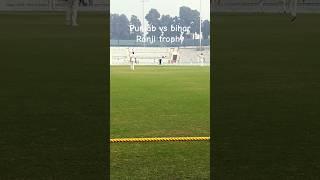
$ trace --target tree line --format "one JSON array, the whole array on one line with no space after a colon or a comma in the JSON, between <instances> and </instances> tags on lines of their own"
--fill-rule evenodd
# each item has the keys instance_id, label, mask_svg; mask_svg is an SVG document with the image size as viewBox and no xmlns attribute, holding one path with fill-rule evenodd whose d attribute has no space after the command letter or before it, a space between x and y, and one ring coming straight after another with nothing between
<instances>
[{"instance_id":1,"label":"tree line","mask_svg":"<svg viewBox=\"0 0 320 180\"><path fill-rule=\"evenodd\" d=\"M190 33L186 34L187 33L183 34L184 38L191 39L195 33L199 34L200 28L200 15L199 11L192 9L186 6L182 6L179 10L179 16L170 17L170 15L160 15L157 9L152 8L146 15L145 18L149 26L154 26L157 28L156 31L149 31L146 36L157 36L155 37L163 36L172 37L182 35L177 31L170 31L161 32L158 27L165 26L169 27L172 25L177 26L177 25L186 27L190 27ZM124 40L131 40L136 39L137 35L143 35L143 31L129 31L129 25L133 25L136 27L141 27L142 24L138 17L134 15L130 16L130 21L125 14L111 14L110 18L111 24L110 35L111 39ZM208 39L210 34L210 21L206 19L207 20L202 20L201 29L203 39Z\"/></svg>"}]
</instances>

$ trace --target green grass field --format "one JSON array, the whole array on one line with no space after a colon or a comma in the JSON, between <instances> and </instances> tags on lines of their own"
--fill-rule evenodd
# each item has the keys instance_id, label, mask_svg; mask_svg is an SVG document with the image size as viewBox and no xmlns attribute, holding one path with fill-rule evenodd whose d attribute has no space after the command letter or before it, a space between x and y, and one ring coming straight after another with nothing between
<instances>
[{"instance_id":1,"label":"green grass field","mask_svg":"<svg viewBox=\"0 0 320 180\"><path fill-rule=\"evenodd\" d=\"M320 101L319 97L320 83L320 55L319 51L320 33L320 14L298 14L297 22L291 23L289 16L277 14L219 14L214 17L214 50L213 55L215 64L213 100L212 105L214 109L212 123L213 151L214 170L213 175L216 180L239 179L319 179L320 165L319 147L320 127L319 114Z\"/></svg>"},{"instance_id":2,"label":"green grass field","mask_svg":"<svg viewBox=\"0 0 320 180\"><path fill-rule=\"evenodd\" d=\"M128 66L113 66L111 69L111 128L110 133L112 138L127 137L166 137L201 136L210 136L210 88L210 71L209 67L179 67L157 66L137 66L135 71L131 71ZM157 142L155 143L133 143L111 144L111 179L209 179L210 173L210 142Z\"/></svg>"},{"instance_id":3,"label":"green grass field","mask_svg":"<svg viewBox=\"0 0 320 180\"><path fill-rule=\"evenodd\" d=\"M103 14L80 13L79 27L75 28L64 26L64 14L48 13L0 13L1 28L0 33L0 139L0 179L107 179L107 166L106 162L107 154L107 143L106 136L108 131L107 112L108 108L107 95L107 55L106 51L107 33L107 17Z\"/></svg>"},{"instance_id":4,"label":"green grass field","mask_svg":"<svg viewBox=\"0 0 320 180\"><path fill-rule=\"evenodd\" d=\"M214 97L211 107L213 111L212 128L214 170L213 175L216 180L253 179L319 179L320 164L319 145L320 69L319 52L320 32L319 15L311 14L299 14L296 22L292 24L287 16L267 14L223 14L215 16L213 25L214 33L214 50L213 54L215 64L214 91L209 95L209 67L137 67L137 71L131 72L128 67L111 67L111 137L194 136L209 136L209 97ZM108 88L107 81L107 21L105 15L88 13L80 15L78 28L65 27L63 14L45 13L0 13L1 28L0 35L0 179L106 179L107 133ZM141 143L111 144L111 179L209 179L209 142L166 142L164 143Z\"/></svg>"}]
</instances>

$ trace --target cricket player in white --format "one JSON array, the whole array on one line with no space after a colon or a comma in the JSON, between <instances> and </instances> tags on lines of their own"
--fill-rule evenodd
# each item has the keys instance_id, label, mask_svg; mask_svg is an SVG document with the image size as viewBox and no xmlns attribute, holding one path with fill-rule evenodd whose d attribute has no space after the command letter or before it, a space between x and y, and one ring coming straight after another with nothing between
<instances>
[{"instance_id":1,"label":"cricket player in white","mask_svg":"<svg viewBox=\"0 0 320 180\"><path fill-rule=\"evenodd\" d=\"M77 21L78 12L79 4L80 3L79 0L65 0L67 1L66 14L66 25L78 26Z\"/></svg>"},{"instance_id":2,"label":"cricket player in white","mask_svg":"<svg viewBox=\"0 0 320 180\"><path fill-rule=\"evenodd\" d=\"M294 21L296 18L297 2L299 0L288 0L289 2L289 7L292 18L291 21Z\"/></svg>"},{"instance_id":3,"label":"cricket player in white","mask_svg":"<svg viewBox=\"0 0 320 180\"><path fill-rule=\"evenodd\" d=\"M130 69L133 70L134 70L134 64L136 61L136 55L133 49L130 51L129 49L129 57Z\"/></svg>"},{"instance_id":4,"label":"cricket player in white","mask_svg":"<svg viewBox=\"0 0 320 180\"><path fill-rule=\"evenodd\" d=\"M199 58L199 60L201 64L199 65L204 66L205 58L203 53L200 53Z\"/></svg>"}]
</instances>

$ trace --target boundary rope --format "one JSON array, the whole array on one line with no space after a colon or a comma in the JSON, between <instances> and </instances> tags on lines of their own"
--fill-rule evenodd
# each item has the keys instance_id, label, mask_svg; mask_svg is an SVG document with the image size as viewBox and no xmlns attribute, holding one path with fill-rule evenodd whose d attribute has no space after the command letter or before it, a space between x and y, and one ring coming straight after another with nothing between
<instances>
[{"instance_id":1,"label":"boundary rope","mask_svg":"<svg viewBox=\"0 0 320 180\"><path fill-rule=\"evenodd\" d=\"M118 138L110 139L110 143L114 143L129 142L162 142L167 141L165 142L174 141L210 141L210 137L158 137L154 138Z\"/></svg>"}]
</instances>

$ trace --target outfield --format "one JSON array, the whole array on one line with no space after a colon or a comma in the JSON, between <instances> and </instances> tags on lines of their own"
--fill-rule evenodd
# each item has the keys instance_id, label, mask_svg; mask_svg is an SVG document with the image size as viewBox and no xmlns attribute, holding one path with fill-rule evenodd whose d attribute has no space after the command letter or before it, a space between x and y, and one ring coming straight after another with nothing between
<instances>
[{"instance_id":1,"label":"outfield","mask_svg":"<svg viewBox=\"0 0 320 180\"><path fill-rule=\"evenodd\" d=\"M319 113L320 101L319 97L320 61L319 47L320 37L320 14L298 14L296 22L290 23L290 17L282 14L219 14L214 17L214 46L213 58L215 66L213 100L212 105L214 109L212 123L213 151L214 169L213 174L215 179L319 179L320 164L319 159L319 140L320 132Z\"/></svg>"},{"instance_id":2,"label":"outfield","mask_svg":"<svg viewBox=\"0 0 320 180\"><path fill-rule=\"evenodd\" d=\"M107 90L106 30L107 24L105 15L93 14L82 14L79 20L80 26L76 28L64 27L63 14L45 13L22 13L18 14L1 14L0 46L1 52L0 80L1 84L0 93L1 118L0 123L0 179L106 179L106 167L107 101L106 96ZM319 45L320 15L311 14L307 15L299 14L296 22L292 24L287 16L271 14L223 14L215 16L213 56L215 65L213 101L212 139L214 150L214 175L216 179L310 179L318 179L319 165L319 100L320 76ZM207 109L209 105L209 67L137 67L136 71L130 72L128 67L111 67L111 137L189 136L209 136L209 115ZM156 176L165 179L182 177L192 179L208 178L209 168L209 142L166 142L164 143L146 143L111 144L111 176L116 179L131 176L138 179L145 176L151 179Z\"/></svg>"},{"instance_id":3,"label":"outfield","mask_svg":"<svg viewBox=\"0 0 320 180\"><path fill-rule=\"evenodd\" d=\"M0 129L0 179L105 179L107 175L107 140L108 124L107 113L108 107L107 88L108 66L107 53L107 22L105 14L85 13L80 13L79 27L68 27L64 25L64 15L60 13L31 13L18 12L14 13L0 13L1 28L0 35L1 44L0 99L1 110ZM209 67L150 67L146 68L138 67L135 72L131 72L125 67L120 68L112 68L112 108L111 137L118 137L187 136L209 136ZM166 143L132 144L112 144L111 179L121 179L129 176L138 179L144 176L148 178L162 177L166 179L175 178L191 178L198 177L209 178L209 142L164 142Z\"/></svg>"},{"instance_id":4,"label":"outfield","mask_svg":"<svg viewBox=\"0 0 320 180\"><path fill-rule=\"evenodd\" d=\"M0 13L1 28L0 33L0 95L0 179L106 179L107 142L106 137L108 131L107 114L108 107L106 93L108 91L106 50L107 46L107 19L104 13L80 13L79 22L80 26L76 28L64 26L64 13L30 13L17 12L15 13Z\"/></svg>"},{"instance_id":5,"label":"outfield","mask_svg":"<svg viewBox=\"0 0 320 180\"><path fill-rule=\"evenodd\" d=\"M210 117L209 107L210 101L210 71L209 67L190 67L168 66L137 66L135 71L129 70L129 66L111 66L111 138L128 137L169 137L198 136L210 136ZM144 143L125 143L111 144L111 179L153 179L208 179L210 174L209 158L210 150L208 141L203 142L166 142Z\"/></svg>"}]
</instances>

